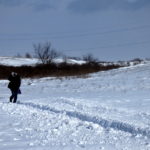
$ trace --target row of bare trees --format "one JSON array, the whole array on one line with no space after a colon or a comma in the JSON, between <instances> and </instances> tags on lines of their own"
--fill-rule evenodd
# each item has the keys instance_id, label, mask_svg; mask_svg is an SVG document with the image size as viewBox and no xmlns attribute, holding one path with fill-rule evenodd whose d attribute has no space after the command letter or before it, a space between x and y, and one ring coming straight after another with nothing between
<instances>
[{"instance_id":1,"label":"row of bare trees","mask_svg":"<svg viewBox=\"0 0 150 150\"><path fill-rule=\"evenodd\" d=\"M103 62L101 62L90 53L85 55L81 58L77 57L68 57L55 50L52 46L50 42L44 42L46 43L42 43L34 44L33 46L35 55L34 57L38 58L42 64L52 64L56 58L60 57L63 58L63 62L65 62L66 63L68 59L83 60L88 64L97 64L97 65L101 63L105 63ZM126 64L126 66L129 66L131 64L135 65L140 63L144 60L137 58L126 62L122 61L118 61L118 65L119 63L122 67L123 66ZM26 53L25 57L28 58L32 58L32 55L30 53ZM18 53L17 57L21 57L20 53L19 55Z\"/></svg>"},{"instance_id":2,"label":"row of bare trees","mask_svg":"<svg viewBox=\"0 0 150 150\"><path fill-rule=\"evenodd\" d=\"M52 63L54 59L59 58L57 57L61 56L61 53L60 53L53 48L50 42L45 42L47 43L41 44L42 43L36 44L33 45L36 56L42 63L43 64L50 64ZM87 62L88 63L98 63L98 59L94 58L95 57L91 54L88 54L83 56L83 60ZM64 58L66 62L67 57L65 55Z\"/></svg>"}]
</instances>

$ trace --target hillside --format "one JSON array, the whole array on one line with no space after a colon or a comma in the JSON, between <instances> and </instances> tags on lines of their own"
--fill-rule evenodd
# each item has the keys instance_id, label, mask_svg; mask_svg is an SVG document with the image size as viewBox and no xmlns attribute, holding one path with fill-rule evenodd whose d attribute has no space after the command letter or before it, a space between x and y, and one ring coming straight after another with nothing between
<instances>
[{"instance_id":1,"label":"hillside","mask_svg":"<svg viewBox=\"0 0 150 150\"><path fill-rule=\"evenodd\" d=\"M17 72L23 78L32 78L51 77L58 77L77 76L83 76L90 73L97 72L101 71L114 69L122 67L124 67L125 66L121 64L109 63L110 62L106 63L104 62L100 63L96 61L87 61L71 59L61 59L63 58L54 59L49 63L42 63L39 59L33 58L22 58L4 57L0 57L0 70L1 74L0 75L0 79L7 79L11 72Z\"/></svg>"},{"instance_id":2,"label":"hillside","mask_svg":"<svg viewBox=\"0 0 150 150\"><path fill-rule=\"evenodd\" d=\"M21 88L22 92L18 99L19 100L18 104L12 104L8 103L10 93L7 88L8 80L0 80L0 89L1 93L0 98L0 114L1 118L0 127L0 148L4 150L12 149L17 150L23 149L40 150L78 150L82 149L89 150L149 150L150 148L150 70L150 62L146 62L146 63L128 67L107 71L90 74L85 78L78 78L72 77L68 78L62 77L58 78L50 77L35 79L23 79Z\"/></svg>"}]
</instances>

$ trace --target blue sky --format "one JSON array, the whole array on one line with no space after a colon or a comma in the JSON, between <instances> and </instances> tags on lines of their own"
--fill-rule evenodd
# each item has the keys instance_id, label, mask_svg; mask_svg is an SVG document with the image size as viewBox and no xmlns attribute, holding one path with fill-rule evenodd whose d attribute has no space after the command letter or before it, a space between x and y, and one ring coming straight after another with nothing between
<instances>
[{"instance_id":1,"label":"blue sky","mask_svg":"<svg viewBox=\"0 0 150 150\"><path fill-rule=\"evenodd\" d=\"M91 53L100 60L114 61L121 60L127 60L135 58L150 58L150 21L149 17L150 11L150 0L0 0L0 56L13 56L19 54L23 55L28 52L34 54L33 44L43 43L49 41L50 41L55 49L69 56L77 56L81 57L86 54Z\"/></svg>"}]
</instances>

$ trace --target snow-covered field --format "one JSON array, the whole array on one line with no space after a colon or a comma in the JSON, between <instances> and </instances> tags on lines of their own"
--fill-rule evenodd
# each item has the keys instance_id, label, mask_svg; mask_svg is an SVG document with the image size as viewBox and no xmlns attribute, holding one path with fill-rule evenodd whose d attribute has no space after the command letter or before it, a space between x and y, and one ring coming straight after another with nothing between
<instances>
[{"instance_id":1,"label":"snow-covered field","mask_svg":"<svg viewBox=\"0 0 150 150\"><path fill-rule=\"evenodd\" d=\"M41 62L39 59L35 58L26 58L10 57L0 57L0 65L15 66L30 65L34 65L38 63L42 63ZM82 60L66 59L66 62L72 64L82 64L86 62ZM65 61L61 58L56 58L58 59L52 60L56 63L61 63Z\"/></svg>"},{"instance_id":2,"label":"snow-covered field","mask_svg":"<svg viewBox=\"0 0 150 150\"><path fill-rule=\"evenodd\" d=\"M49 150L150 150L150 61L145 64L142 64L135 66L91 74L83 78L55 78L23 79L21 89L23 94L19 95L17 104L7 103L11 92L7 88L8 81L4 80L0 80L0 119L1 117L0 126L0 150Z\"/></svg>"},{"instance_id":3,"label":"snow-covered field","mask_svg":"<svg viewBox=\"0 0 150 150\"><path fill-rule=\"evenodd\" d=\"M39 62L38 59L32 58L24 58L10 57L0 57L0 63L1 65L5 65L12 66L10 65L14 66L29 65L34 65Z\"/></svg>"}]
</instances>

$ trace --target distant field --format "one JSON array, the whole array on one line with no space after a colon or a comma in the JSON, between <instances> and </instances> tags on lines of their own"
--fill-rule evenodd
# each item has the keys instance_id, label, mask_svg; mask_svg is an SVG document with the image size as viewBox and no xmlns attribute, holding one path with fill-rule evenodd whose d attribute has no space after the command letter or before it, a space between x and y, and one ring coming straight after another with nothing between
<instances>
[{"instance_id":1,"label":"distant field","mask_svg":"<svg viewBox=\"0 0 150 150\"><path fill-rule=\"evenodd\" d=\"M58 59L53 62L54 63L48 64L41 64L38 59L34 58L22 58L4 57L0 57L0 70L1 74L0 75L0 79L6 79L11 72L16 72L20 74L22 78L27 78L29 77L34 78L52 76L58 77L61 76L76 76L83 75L91 73L100 71L104 71L108 70L115 69L122 67L124 67L141 63L142 62L135 60L136 61L122 62L121 61L116 63L110 62L87 62L80 60L78 60L68 59L67 62L63 62L62 59Z\"/></svg>"}]
</instances>

